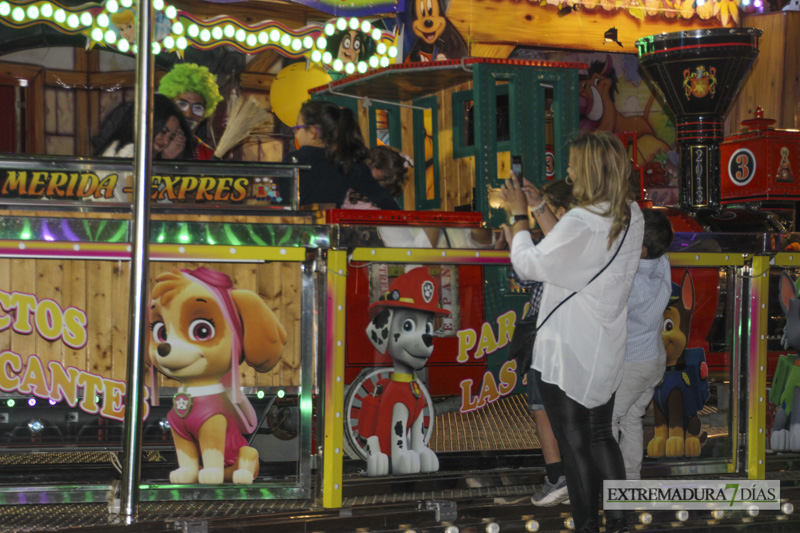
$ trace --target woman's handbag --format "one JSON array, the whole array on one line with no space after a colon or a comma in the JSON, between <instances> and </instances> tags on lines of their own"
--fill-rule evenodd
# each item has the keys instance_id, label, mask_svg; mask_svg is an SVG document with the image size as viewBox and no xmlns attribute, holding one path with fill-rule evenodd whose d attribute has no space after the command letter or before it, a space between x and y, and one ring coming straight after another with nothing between
<instances>
[{"instance_id":1,"label":"woman's handbag","mask_svg":"<svg viewBox=\"0 0 800 533\"><path fill-rule=\"evenodd\" d=\"M517 363L517 371L523 376L531 366L533 351L533 347L537 330L536 322L538 318L538 313L535 313L530 316L524 318L517 322L509 345L508 360L515 360Z\"/></svg>"},{"instance_id":2,"label":"woman's handbag","mask_svg":"<svg viewBox=\"0 0 800 533\"><path fill-rule=\"evenodd\" d=\"M533 347L537 332L557 309L578 293L575 291L562 300L558 305L553 308L537 327L536 323L538 318L538 312L524 318L517 322L509 344L508 355L508 360L515 360L517 363L517 370L522 376L531 368L533 353ZM629 219L619 246L607 264L588 282L586 286L592 283L596 278L600 276L616 257L624 243L630 224L630 217Z\"/></svg>"}]
</instances>

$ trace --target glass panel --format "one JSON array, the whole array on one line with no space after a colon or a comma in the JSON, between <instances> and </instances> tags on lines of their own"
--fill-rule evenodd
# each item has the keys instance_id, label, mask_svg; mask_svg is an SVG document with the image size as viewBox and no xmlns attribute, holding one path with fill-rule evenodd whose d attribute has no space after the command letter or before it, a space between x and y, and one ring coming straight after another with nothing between
<instances>
[{"instance_id":1,"label":"glass panel","mask_svg":"<svg viewBox=\"0 0 800 533\"><path fill-rule=\"evenodd\" d=\"M223 298L204 289L219 280L234 280L233 305L244 325L242 361L236 360L238 379L246 394L246 404L231 412L229 420L240 420L252 425L249 431L233 428L234 435L244 435L243 441L257 450L262 462L259 478L272 478L297 473L299 457L299 409L301 342L301 285L299 265L291 263L273 263L253 265L229 263L201 264L153 263L151 267L150 295L154 298L151 316L148 360L155 363L159 374L150 373L158 391L159 405L153 406L145 422L143 434L145 450L155 449L163 451L167 462L161 466L161 477L179 466L172 434L191 435L191 417L194 410L210 408L205 404L217 396L207 394L198 383L225 384L231 356L231 343L234 336L217 304L222 305ZM187 366L201 351L208 364ZM278 339L280 327L285 331L285 347ZM206 298L211 305L200 304L198 298ZM252 405L253 410L248 419L247 403ZM178 272L175 268L190 268L188 272ZM219 394L225 394L225 389L219 384Z\"/></svg>"},{"instance_id":2,"label":"glass panel","mask_svg":"<svg viewBox=\"0 0 800 533\"><path fill-rule=\"evenodd\" d=\"M797 288L796 281L800 275L800 270L793 268L779 269L774 267L770 271L769 308L767 330L767 373L768 403L766 413L767 449L775 451L793 451L796 447L792 439L792 428L796 425L792 420L800 401L800 394L797 387L800 366L797 362L798 341L800 341L800 314L791 311L797 306Z\"/></svg>"},{"instance_id":3,"label":"glass panel","mask_svg":"<svg viewBox=\"0 0 800 533\"><path fill-rule=\"evenodd\" d=\"M508 346L514 327L531 295L507 277L507 267L458 264L448 273L445 266L378 262L366 264L351 263L348 274L346 397L348 455L354 458L365 457L363 447L368 437L380 435L382 401L393 374L411 372L421 391L423 431L428 447L436 453L445 452L539 449L542 436L537 430L526 393L528 374L517 370L515 360L508 360ZM672 357L678 358L664 382L684 383L685 409L694 409L690 434L697 434L696 458L681 452L680 457L697 465L722 465L733 460L732 425L736 407L729 337L717 344L707 341L721 314L731 318L728 282L733 277L731 269L675 267L673 271L678 296L672 304L681 306L682 322L672 331L682 342L669 342L669 334L658 332ZM675 457L656 451L648 457L647 446L666 421L649 405L641 429L644 468L659 471L675 468ZM397 343L412 342L405 337L425 333L415 321L412 327L393 321L399 312L404 319L433 320L432 348L410 367ZM441 330L436 312L449 310L445 296L451 290L459 312L454 318L452 334ZM420 299L426 279L433 286L429 303ZM389 309L392 313L382 321L377 315ZM724 330L732 332L733 324L725 323Z\"/></svg>"},{"instance_id":4,"label":"glass panel","mask_svg":"<svg viewBox=\"0 0 800 533\"><path fill-rule=\"evenodd\" d=\"M375 109L375 117L376 139L381 145L381 143L388 146L392 146L391 141L391 124L392 114L386 109Z\"/></svg>"},{"instance_id":5,"label":"glass panel","mask_svg":"<svg viewBox=\"0 0 800 533\"><path fill-rule=\"evenodd\" d=\"M300 224L264 224L264 210L232 214L216 205L200 215L188 212L151 220L152 253L147 298L151 301L146 361L152 365L146 372L143 414L143 482L152 484L142 494L142 499L182 499L196 496L163 488L178 465L176 447L187 444L174 436L192 435L204 413L217 408L225 417L231 453L251 446L262 458L254 492L277 480L268 497L309 498L313 340L300 333L314 330L315 279L297 262L282 261L289 247L328 246L328 228L302 224L310 218L290 215L271 220L296 219ZM101 484L119 475L111 465L122 450L127 382L130 273L130 215L108 204L89 204L47 192L50 185L64 193L74 179L76 190L102 172L119 174L129 169L129 163L58 158L0 158L6 215L0 218L0 239L5 242L0 268L0 447L30 472L35 463L44 471L37 478L49 482ZM296 170L290 165L232 165L211 170L219 181L242 175L247 180L273 174L291 180ZM180 175L174 188L203 176L201 165L156 165L154 175ZM262 247L264 256L228 263L215 252L236 253L241 247ZM107 490L89 489L81 501L105 501ZM184 263L169 259L170 248L185 254L188 244L195 245ZM196 474L171 480L177 483L196 484ZM72 463L99 463L96 468L76 469ZM58 462L71 464L69 469L53 468ZM245 490L232 498L251 497Z\"/></svg>"},{"instance_id":6,"label":"glass panel","mask_svg":"<svg viewBox=\"0 0 800 533\"><path fill-rule=\"evenodd\" d=\"M429 109L423 110L424 134L425 187L425 200L434 200L436 197L434 164L433 163L434 154L433 131L433 110Z\"/></svg>"}]
</instances>

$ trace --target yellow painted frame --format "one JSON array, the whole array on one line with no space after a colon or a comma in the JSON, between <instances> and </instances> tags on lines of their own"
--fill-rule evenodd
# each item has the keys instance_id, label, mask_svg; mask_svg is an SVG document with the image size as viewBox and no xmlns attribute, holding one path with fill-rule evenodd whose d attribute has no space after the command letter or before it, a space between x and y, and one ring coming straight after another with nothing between
<instances>
[{"instance_id":1,"label":"yellow painted frame","mask_svg":"<svg viewBox=\"0 0 800 533\"><path fill-rule=\"evenodd\" d=\"M324 395L324 421L322 499L323 508L339 508L342 504L343 452L344 424L343 425L345 348L347 251L328 251L326 281L327 288L326 301L327 329L325 338Z\"/></svg>"}]
</instances>

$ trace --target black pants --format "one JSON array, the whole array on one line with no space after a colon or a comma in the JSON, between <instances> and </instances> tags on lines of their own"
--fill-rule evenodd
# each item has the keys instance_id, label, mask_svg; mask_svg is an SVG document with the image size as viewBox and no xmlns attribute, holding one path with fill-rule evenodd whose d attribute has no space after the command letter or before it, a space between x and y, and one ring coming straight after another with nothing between
<instances>
[{"instance_id":1,"label":"black pants","mask_svg":"<svg viewBox=\"0 0 800 533\"><path fill-rule=\"evenodd\" d=\"M534 371L543 402L561 453L576 532L595 532L599 530L598 514L603 480L624 480L626 476L623 458L617 443L612 434L612 420L614 396L604 405L590 409L569 398L558 386L542 381L540 372ZM620 511L606 511L606 531L617 531L625 525L624 513Z\"/></svg>"}]
</instances>

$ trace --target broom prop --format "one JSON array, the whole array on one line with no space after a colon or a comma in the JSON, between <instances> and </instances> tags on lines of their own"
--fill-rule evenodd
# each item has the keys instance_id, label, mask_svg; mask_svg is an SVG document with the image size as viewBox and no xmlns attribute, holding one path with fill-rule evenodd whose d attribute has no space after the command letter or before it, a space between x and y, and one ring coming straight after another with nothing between
<instances>
[{"instance_id":1,"label":"broom prop","mask_svg":"<svg viewBox=\"0 0 800 533\"><path fill-rule=\"evenodd\" d=\"M255 97L251 96L245 100L241 98L232 96L231 109L225 129L214 152L215 157L221 159L230 151L246 140L251 135L262 133L268 133L271 126L272 118L269 112L258 103Z\"/></svg>"}]
</instances>

